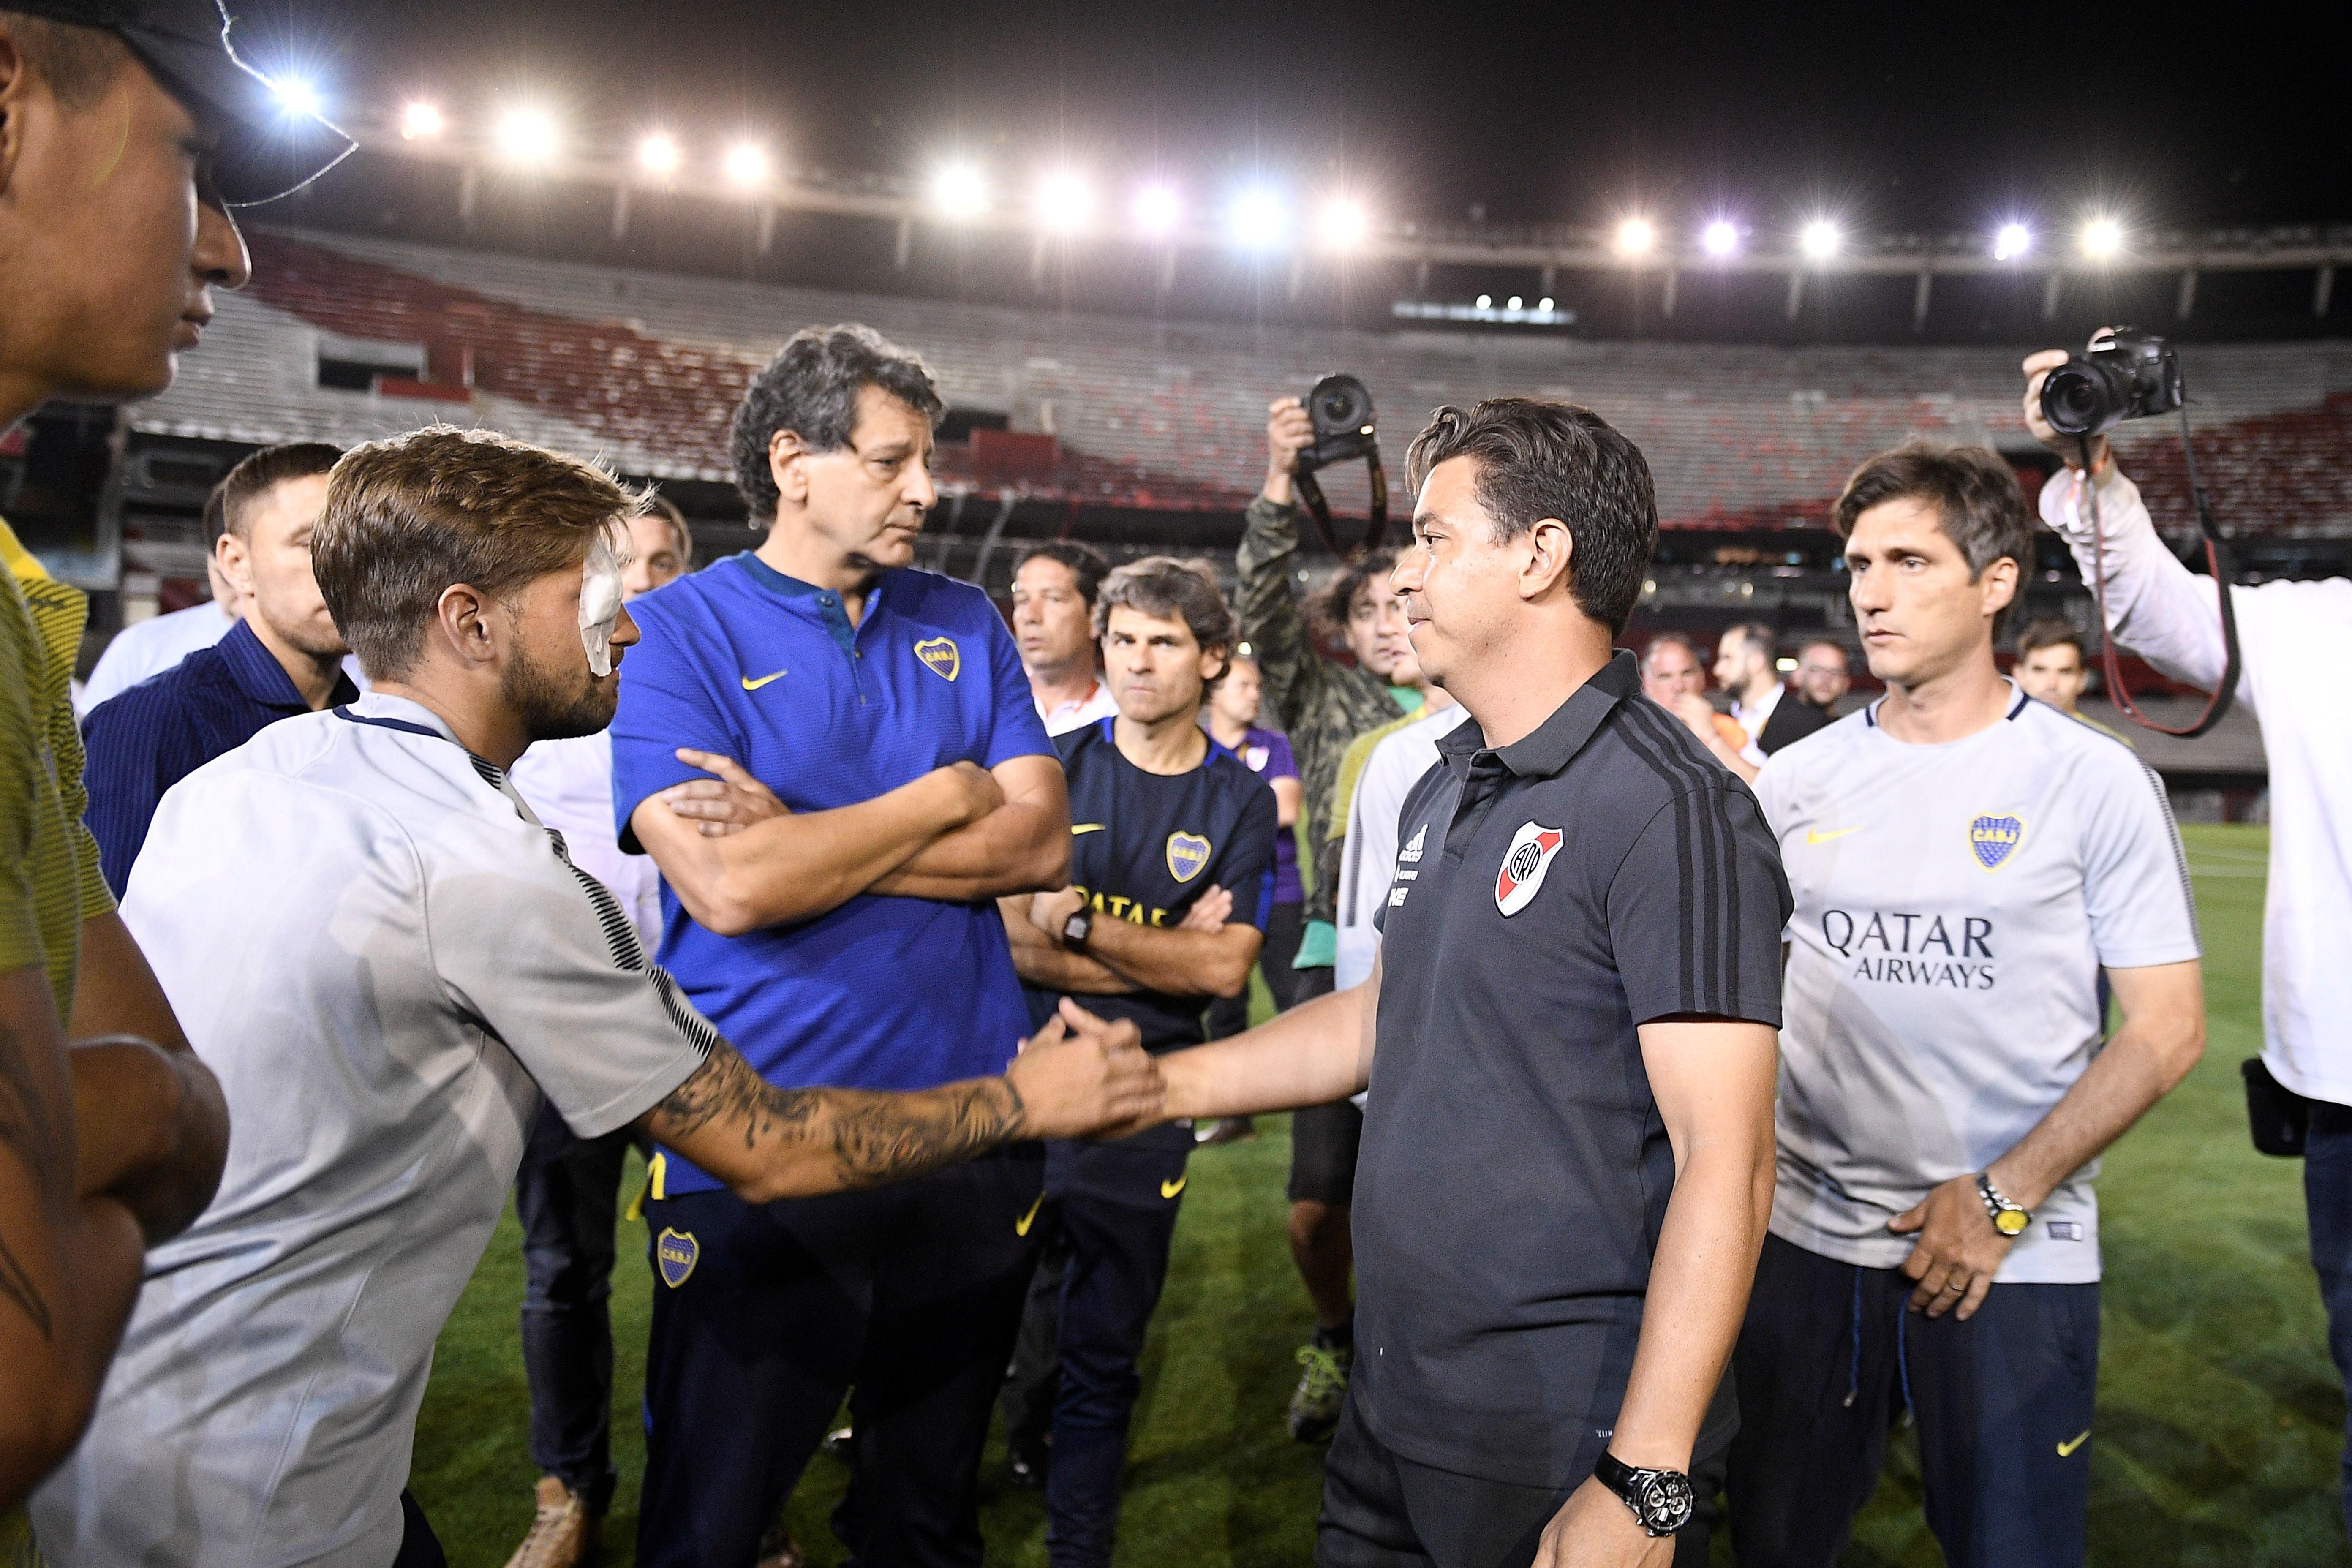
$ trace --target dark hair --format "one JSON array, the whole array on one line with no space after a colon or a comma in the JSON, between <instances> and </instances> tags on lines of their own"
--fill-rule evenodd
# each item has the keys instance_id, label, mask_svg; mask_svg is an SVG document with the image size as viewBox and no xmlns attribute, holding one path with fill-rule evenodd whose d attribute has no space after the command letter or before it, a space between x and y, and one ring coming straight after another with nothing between
<instances>
[{"instance_id":1,"label":"dark hair","mask_svg":"<svg viewBox=\"0 0 2352 1568\"><path fill-rule=\"evenodd\" d=\"M645 493L640 515L656 515L664 519L670 528L683 565L691 568L694 553L694 539L690 527L681 510L671 501L656 490L649 489Z\"/></svg>"},{"instance_id":2,"label":"dark hair","mask_svg":"<svg viewBox=\"0 0 2352 1568\"><path fill-rule=\"evenodd\" d=\"M1107 557L1091 546L1078 542L1055 540L1033 546L1023 552L1014 563L1014 576L1032 560L1047 559L1064 565L1071 574L1080 597L1091 611L1096 604L1103 581L1112 569Z\"/></svg>"},{"instance_id":3,"label":"dark hair","mask_svg":"<svg viewBox=\"0 0 2352 1568\"><path fill-rule=\"evenodd\" d=\"M1408 485L1416 492L1436 465L1464 456L1477 463L1476 498L1493 521L1497 542L1517 538L1545 518L1567 524L1573 542L1570 572L1573 598L1582 614L1621 634L1631 616L1656 544L1659 524L1652 472L1637 446L1590 408L1526 398L1484 400L1471 410L1442 406L1410 447Z\"/></svg>"},{"instance_id":4,"label":"dark hair","mask_svg":"<svg viewBox=\"0 0 2352 1568\"><path fill-rule=\"evenodd\" d=\"M1396 558L1392 552L1379 551L1343 563L1331 578L1307 600L1305 609L1309 619L1320 625L1330 635L1343 639L1356 595L1369 584L1382 584L1394 570Z\"/></svg>"},{"instance_id":5,"label":"dark hair","mask_svg":"<svg viewBox=\"0 0 2352 1568\"><path fill-rule=\"evenodd\" d=\"M780 498L770 467L770 447L777 433L791 429L811 451L830 452L849 445L856 421L859 395L868 385L878 387L938 425L945 406L933 379L919 356L893 344L864 324L847 323L797 331L751 382L732 420L731 441L738 489L748 504L752 527L768 527Z\"/></svg>"},{"instance_id":6,"label":"dark hair","mask_svg":"<svg viewBox=\"0 0 2352 1568\"><path fill-rule=\"evenodd\" d=\"M1751 651L1761 655L1769 659L1777 655L1777 637L1774 629L1761 622L1750 621L1737 624L1727 629L1726 636L1737 636Z\"/></svg>"},{"instance_id":7,"label":"dark hair","mask_svg":"<svg viewBox=\"0 0 2352 1568\"><path fill-rule=\"evenodd\" d=\"M207 500L205 515L208 536L215 543L223 532L234 532L241 539L249 538L249 509L252 503L278 485L294 479L330 473L343 454L341 448L320 442L299 442L258 448L239 461L221 479Z\"/></svg>"},{"instance_id":8,"label":"dark hair","mask_svg":"<svg viewBox=\"0 0 2352 1568\"><path fill-rule=\"evenodd\" d=\"M311 544L316 577L331 616L373 680L398 678L413 664L445 590L461 583L499 599L542 575L583 561L596 530L634 516L643 500L590 463L488 432L440 426L356 447L343 457L330 476L326 505Z\"/></svg>"},{"instance_id":9,"label":"dark hair","mask_svg":"<svg viewBox=\"0 0 2352 1568\"><path fill-rule=\"evenodd\" d=\"M1680 646L1692 658L1695 664L1704 668L1705 663L1693 639L1687 635L1678 630L1667 629L1654 634L1644 647L1640 660L1641 668L1646 673L1649 668L1654 653L1664 645Z\"/></svg>"},{"instance_id":10,"label":"dark hair","mask_svg":"<svg viewBox=\"0 0 2352 1568\"><path fill-rule=\"evenodd\" d=\"M2074 648L2080 661L2087 665L2087 654L2084 637L2075 627L2062 620L2046 618L2034 621L2026 627L2018 639L2017 658L2021 660L2042 649L2058 646L2067 646Z\"/></svg>"},{"instance_id":11,"label":"dark hair","mask_svg":"<svg viewBox=\"0 0 2352 1568\"><path fill-rule=\"evenodd\" d=\"M1182 619L1202 650L1230 653L1236 642L1236 622L1221 589L1215 567L1207 562L1158 555L1146 557L1117 568L1105 578L1094 607L1094 628L1097 639L1107 635L1109 613L1113 607L1125 607L1155 619Z\"/></svg>"},{"instance_id":12,"label":"dark hair","mask_svg":"<svg viewBox=\"0 0 2352 1568\"><path fill-rule=\"evenodd\" d=\"M2034 561L2032 523L2013 468L1999 454L1985 447L1949 446L1921 438L1867 458L1853 474L1832 510L1832 527L1840 538L1850 538L1858 518L1872 508L1898 500L1916 500L1934 506L1941 531L1963 554L1974 582L1999 559L2012 559L2020 568L2019 595L1994 618L1992 630L1996 636L2022 598L2023 576Z\"/></svg>"},{"instance_id":13,"label":"dark hair","mask_svg":"<svg viewBox=\"0 0 2352 1568\"><path fill-rule=\"evenodd\" d=\"M92 106L112 86L119 70L133 57L117 35L102 28L32 16L18 11L0 9L0 26L14 39L26 61L65 110L76 112Z\"/></svg>"}]
</instances>

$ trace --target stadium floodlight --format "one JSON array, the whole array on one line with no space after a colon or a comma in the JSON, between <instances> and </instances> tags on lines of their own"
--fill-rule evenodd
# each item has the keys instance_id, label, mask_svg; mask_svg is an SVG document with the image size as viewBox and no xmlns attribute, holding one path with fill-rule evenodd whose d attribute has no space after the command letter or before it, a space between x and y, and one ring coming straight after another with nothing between
<instances>
[{"instance_id":1,"label":"stadium floodlight","mask_svg":"<svg viewBox=\"0 0 2352 1568\"><path fill-rule=\"evenodd\" d=\"M940 165L931 178L929 194L932 206L940 216L956 221L970 220L985 213L990 202L985 180L978 168L969 163L955 161Z\"/></svg>"},{"instance_id":2,"label":"stadium floodlight","mask_svg":"<svg viewBox=\"0 0 2352 1568\"><path fill-rule=\"evenodd\" d=\"M1645 218L1636 216L1624 219L1617 227L1614 243L1617 254L1627 258L1637 258L1647 255L1654 247L1656 237L1654 226Z\"/></svg>"},{"instance_id":3,"label":"stadium floodlight","mask_svg":"<svg viewBox=\"0 0 2352 1568\"><path fill-rule=\"evenodd\" d=\"M425 100L413 100L404 106L400 125L400 132L404 140L433 139L442 135L446 128L443 112L436 104Z\"/></svg>"},{"instance_id":4,"label":"stadium floodlight","mask_svg":"<svg viewBox=\"0 0 2352 1568\"><path fill-rule=\"evenodd\" d=\"M501 114L494 127L494 143L500 155L510 163L524 166L542 165L553 162L561 148L561 133L552 116L541 109L518 106Z\"/></svg>"},{"instance_id":5,"label":"stadium floodlight","mask_svg":"<svg viewBox=\"0 0 2352 1568\"><path fill-rule=\"evenodd\" d=\"M2018 258L2027 254L2032 248L2032 233L2024 224L2013 221L2001 225L1994 238L1993 256L1996 260L2006 261Z\"/></svg>"},{"instance_id":6,"label":"stadium floodlight","mask_svg":"<svg viewBox=\"0 0 2352 1568\"><path fill-rule=\"evenodd\" d=\"M1843 237L1839 227L1828 219L1821 218L1806 222L1800 230L1799 241L1801 251L1808 258L1818 262L1826 260L1835 256L1841 247Z\"/></svg>"},{"instance_id":7,"label":"stadium floodlight","mask_svg":"<svg viewBox=\"0 0 2352 1568\"><path fill-rule=\"evenodd\" d=\"M1553 298L1548 296L1539 299L1537 309L1540 312L1546 314L1551 313L1556 306Z\"/></svg>"},{"instance_id":8,"label":"stadium floodlight","mask_svg":"<svg viewBox=\"0 0 2352 1568\"><path fill-rule=\"evenodd\" d=\"M1093 188L1082 175L1065 169L1047 174L1039 183L1034 198L1035 217L1042 227L1052 233L1068 235L1084 229L1091 220L1096 206Z\"/></svg>"},{"instance_id":9,"label":"stadium floodlight","mask_svg":"<svg viewBox=\"0 0 2352 1568\"><path fill-rule=\"evenodd\" d=\"M1139 232L1150 238L1164 238L1173 235L1181 221L1181 202L1173 187L1164 184L1154 184L1146 186L1137 194L1133 205L1133 219Z\"/></svg>"},{"instance_id":10,"label":"stadium floodlight","mask_svg":"<svg viewBox=\"0 0 2352 1568\"><path fill-rule=\"evenodd\" d=\"M2084 226L2082 235L2082 247L2085 256L2094 260L2107 260L2118 255L2123 247L2124 235L2121 224L2112 217L2098 217L2090 221Z\"/></svg>"},{"instance_id":11,"label":"stadium floodlight","mask_svg":"<svg viewBox=\"0 0 2352 1568\"><path fill-rule=\"evenodd\" d=\"M324 109L323 99L316 85L302 77L289 76L270 79L269 88L282 112L297 118L317 119L322 116Z\"/></svg>"},{"instance_id":12,"label":"stadium floodlight","mask_svg":"<svg viewBox=\"0 0 2352 1568\"><path fill-rule=\"evenodd\" d=\"M655 131L645 135L637 144L636 160L641 171L657 177L667 177L676 174L682 163L682 153L677 139L666 132Z\"/></svg>"},{"instance_id":13,"label":"stadium floodlight","mask_svg":"<svg viewBox=\"0 0 2352 1568\"><path fill-rule=\"evenodd\" d=\"M1736 225L1727 219L1718 218L1707 223L1701 233L1702 248L1711 257L1727 258L1737 254L1740 244L1739 232Z\"/></svg>"},{"instance_id":14,"label":"stadium floodlight","mask_svg":"<svg viewBox=\"0 0 2352 1568\"><path fill-rule=\"evenodd\" d=\"M722 172L731 184L747 188L759 186L768 180L771 167L769 156L765 149L753 142L744 142L729 147L722 159Z\"/></svg>"},{"instance_id":15,"label":"stadium floodlight","mask_svg":"<svg viewBox=\"0 0 2352 1568\"><path fill-rule=\"evenodd\" d=\"M1325 204L1320 213L1319 232L1325 246L1336 250L1349 250L1360 246L1370 235L1370 222L1369 212L1361 202L1347 197L1335 197Z\"/></svg>"},{"instance_id":16,"label":"stadium floodlight","mask_svg":"<svg viewBox=\"0 0 2352 1568\"><path fill-rule=\"evenodd\" d=\"M1475 305L1476 309L1484 310L1492 308L1492 296L1483 293L1476 297Z\"/></svg>"},{"instance_id":17,"label":"stadium floodlight","mask_svg":"<svg viewBox=\"0 0 2352 1568\"><path fill-rule=\"evenodd\" d=\"M1250 187L1236 195L1227 210L1227 226L1234 243L1246 250L1267 250L1280 246L1286 235L1286 215L1283 204L1272 191L1260 187Z\"/></svg>"}]
</instances>

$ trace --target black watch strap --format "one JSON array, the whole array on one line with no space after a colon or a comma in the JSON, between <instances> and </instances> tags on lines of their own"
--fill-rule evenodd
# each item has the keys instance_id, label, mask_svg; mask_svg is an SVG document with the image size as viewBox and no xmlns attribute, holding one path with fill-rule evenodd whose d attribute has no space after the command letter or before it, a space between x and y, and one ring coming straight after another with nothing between
<instances>
[{"instance_id":1,"label":"black watch strap","mask_svg":"<svg viewBox=\"0 0 2352 1568\"><path fill-rule=\"evenodd\" d=\"M1681 1471L1637 1468L1625 1464L1604 1449L1595 1465L1594 1477L1623 1500L1648 1534L1654 1538L1673 1535L1690 1522L1695 1511L1696 1495L1688 1476Z\"/></svg>"},{"instance_id":2,"label":"black watch strap","mask_svg":"<svg viewBox=\"0 0 2352 1568\"><path fill-rule=\"evenodd\" d=\"M1092 921L1092 910L1082 905L1066 919L1061 935L1064 945L1073 951L1083 951L1090 936Z\"/></svg>"}]
</instances>

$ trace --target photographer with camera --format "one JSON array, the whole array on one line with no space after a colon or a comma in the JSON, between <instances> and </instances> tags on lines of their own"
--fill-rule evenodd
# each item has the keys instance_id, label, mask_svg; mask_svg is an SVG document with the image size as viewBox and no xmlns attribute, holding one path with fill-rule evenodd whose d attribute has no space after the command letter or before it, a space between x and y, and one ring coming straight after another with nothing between
<instances>
[{"instance_id":1,"label":"photographer with camera","mask_svg":"<svg viewBox=\"0 0 2352 1568\"><path fill-rule=\"evenodd\" d=\"M2229 678L2233 628L2242 671L2238 693L2261 719L2269 770L2272 838L2264 936L2264 1048L2258 1064L2248 1063L2250 1107L2296 1123L2307 1115L2305 1177L2311 1250L2329 1321L2329 1350L2341 1375L2352 1384L2352 972L2341 961L2343 936L2352 921L2352 734L2337 720L2332 655L2352 620L2352 579L2272 583L2218 591L2216 579L2191 574L2158 534L2137 489L2120 468L2105 432L2123 419L2179 405L2179 363L2160 342L2116 329L2094 339L2091 355L2119 341L2145 363L2149 344L2156 350L2153 375L2085 374L2097 360L2053 349L2025 359L2024 422L2068 467L2041 491L2041 519L2068 542L2086 581L2103 596L2107 635L2168 677L2211 692ZM2352 1468L2346 1469L2343 1488L2347 1523L2352 1523ZM2275 1152L2294 1152L2292 1141L2269 1145ZM2055 400L2044 390L2057 372Z\"/></svg>"}]
</instances>

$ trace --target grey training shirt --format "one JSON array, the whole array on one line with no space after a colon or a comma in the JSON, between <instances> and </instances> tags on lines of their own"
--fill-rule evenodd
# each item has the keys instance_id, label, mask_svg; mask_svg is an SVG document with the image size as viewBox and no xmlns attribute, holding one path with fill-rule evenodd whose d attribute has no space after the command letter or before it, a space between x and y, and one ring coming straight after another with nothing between
<instances>
[{"instance_id":1,"label":"grey training shirt","mask_svg":"<svg viewBox=\"0 0 2352 1568\"><path fill-rule=\"evenodd\" d=\"M196 1051L221 1079L233 1121L229 1160L216 1199L190 1231L149 1254L147 1278L90 1428L74 1456L35 1496L32 1517L46 1556L59 1568L139 1563L256 1568L314 1563L383 1568L398 1551L414 1427L436 1337L495 1227L542 1090L582 1137L625 1127L698 1069L717 1036L646 962L615 900L568 860L493 766L470 756L423 706L375 694L347 709L288 720L193 773L164 795L122 909Z\"/></svg>"}]
</instances>

